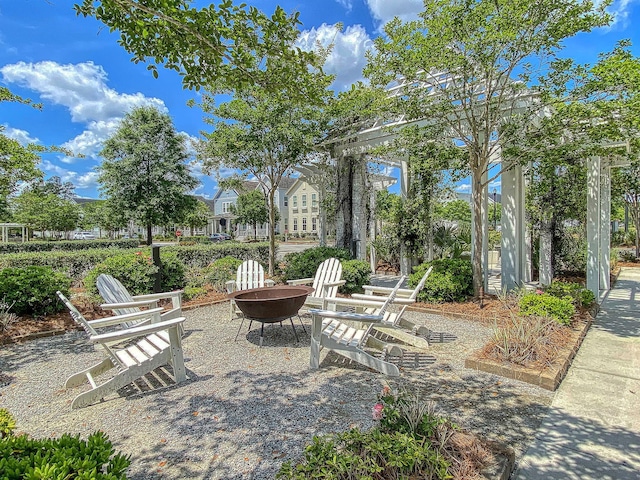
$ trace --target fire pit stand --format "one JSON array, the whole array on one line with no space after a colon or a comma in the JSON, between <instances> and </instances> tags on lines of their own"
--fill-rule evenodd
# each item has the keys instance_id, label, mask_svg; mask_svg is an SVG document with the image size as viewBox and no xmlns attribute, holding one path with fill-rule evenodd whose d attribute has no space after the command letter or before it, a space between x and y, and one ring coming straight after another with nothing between
<instances>
[{"instance_id":1,"label":"fire pit stand","mask_svg":"<svg viewBox=\"0 0 640 480\"><path fill-rule=\"evenodd\" d=\"M312 293L314 289L306 286L275 286L238 291L229 294L230 300L234 301L243 314L243 319L236 336L236 341L246 317L250 320L249 331L254 320L261 323L260 342L260 348L263 343L265 323L281 323L289 317L297 343L299 339L293 321L293 316L298 316L305 332L304 325L298 314L308 294Z\"/></svg>"}]
</instances>

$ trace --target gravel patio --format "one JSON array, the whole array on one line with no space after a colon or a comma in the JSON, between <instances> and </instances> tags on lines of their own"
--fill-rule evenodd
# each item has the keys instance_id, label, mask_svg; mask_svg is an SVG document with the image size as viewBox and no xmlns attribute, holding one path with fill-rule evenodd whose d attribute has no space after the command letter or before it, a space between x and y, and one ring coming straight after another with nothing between
<instances>
[{"instance_id":1,"label":"gravel patio","mask_svg":"<svg viewBox=\"0 0 640 480\"><path fill-rule=\"evenodd\" d=\"M72 411L69 404L79 389L65 390L61 388L67 376L103 358L85 339L83 331L2 347L0 356L0 405L15 415L19 431L35 436L58 436L65 432L78 433L84 437L96 430L104 430L120 451L131 455L130 479L272 479L284 460L300 458L305 445L315 435L339 431L355 426L365 429L372 426L371 409L382 386L418 389L425 399L437 402L439 412L453 418L460 426L515 448L517 460L532 439L554 393L523 383L464 369L464 358L484 344L492 330L478 323L409 311L407 318L455 338L453 342L433 343L428 355L408 353L402 363L402 377L391 379L344 361L336 353L322 354L321 370L309 370L310 317L303 316L307 334L295 319L300 342L296 344L290 324L265 326L264 347L258 348L260 325L255 323L248 334L245 326L237 341L233 341L240 321L228 321L229 305L224 303L187 311L183 345L189 380L181 385L158 388L166 374L161 369L137 384L105 399L103 403Z\"/></svg>"}]
</instances>

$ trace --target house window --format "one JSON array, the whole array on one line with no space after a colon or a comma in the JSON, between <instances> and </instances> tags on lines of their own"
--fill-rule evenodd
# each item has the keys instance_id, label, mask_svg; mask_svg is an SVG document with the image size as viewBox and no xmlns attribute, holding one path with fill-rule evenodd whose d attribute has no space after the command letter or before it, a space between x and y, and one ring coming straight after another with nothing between
<instances>
[{"instance_id":1,"label":"house window","mask_svg":"<svg viewBox=\"0 0 640 480\"><path fill-rule=\"evenodd\" d=\"M297 208L298 207L297 202L297 197L295 194L293 197L293 208Z\"/></svg>"},{"instance_id":2,"label":"house window","mask_svg":"<svg viewBox=\"0 0 640 480\"><path fill-rule=\"evenodd\" d=\"M311 196L312 207L315 208L317 207L317 201L316 194L314 193L312 193Z\"/></svg>"},{"instance_id":3,"label":"house window","mask_svg":"<svg viewBox=\"0 0 640 480\"><path fill-rule=\"evenodd\" d=\"M307 231L307 219L308 218L304 217L302 219L302 231Z\"/></svg>"},{"instance_id":4,"label":"house window","mask_svg":"<svg viewBox=\"0 0 640 480\"><path fill-rule=\"evenodd\" d=\"M305 194L303 195L302 196L302 208L306 208L307 206L307 195Z\"/></svg>"},{"instance_id":5,"label":"house window","mask_svg":"<svg viewBox=\"0 0 640 480\"><path fill-rule=\"evenodd\" d=\"M286 233L288 230L288 221L289 220L285 219L284 224L284 229Z\"/></svg>"},{"instance_id":6,"label":"house window","mask_svg":"<svg viewBox=\"0 0 640 480\"><path fill-rule=\"evenodd\" d=\"M288 197L286 196L284 196L284 206L287 207L288 205Z\"/></svg>"},{"instance_id":7,"label":"house window","mask_svg":"<svg viewBox=\"0 0 640 480\"><path fill-rule=\"evenodd\" d=\"M317 231L317 219L316 217L312 217L312 231Z\"/></svg>"},{"instance_id":8,"label":"house window","mask_svg":"<svg viewBox=\"0 0 640 480\"><path fill-rule=\"evenodd\" d=\"M293 220L293 231L297 231L298 229L298 220L299 219L295 218Z\"/></svg>"},{"instance_id":9,"label":"house window","mask_svg":"<svg viewBox=\"0 0 640 480\"><path fill-rule=\"evenodd\" d=\"M222 205L222 212L225 213L229 213L231 210L231 202L223 202Z\"/></svg>"}]
</instances>

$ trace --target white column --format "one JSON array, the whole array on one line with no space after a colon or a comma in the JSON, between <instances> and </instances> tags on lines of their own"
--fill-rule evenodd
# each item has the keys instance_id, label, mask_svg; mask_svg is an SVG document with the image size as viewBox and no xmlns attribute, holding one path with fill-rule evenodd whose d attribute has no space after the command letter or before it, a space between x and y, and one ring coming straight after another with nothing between
<instances>
[{"instance_id":1,"label":"white column","mask_svg":"<svg viewBox=\"0 0 640 480\"><path fill-rule=\"evenodd\" d=\"M610 239L611 235L610 224L611 190L610 173L610 165L607 163L601 166L600 175L600 241L599 264L599 290L610 290Z\"/></svg>"},{"instance_id":2,"label":"white column","mask_svg":"<svg viewBox=\"0 0 640 480\"><path fill-rule=\"evenodd\" d=\"M375 247L373 243L376 238L377 233L376 230L376 221L375 217L376 201L376 192L375 188L371 188L370 195L370 202L369 206L370 216L369 223L370 227L369 238L370 262L371 268L371 272L375 274L377 263L377 257Z\"/></svg>"},{"instance_id":3,"label":"white column","mask_svg":"<svg viewBox=\"0 0 640 480\"><path fill-rule=\"evenodd\" d=\"M522 167L515 167L501 173L502 209L502 218L500 222L502 237L500 260L500 266L502 271L501 284L503 290L512 290L519 286L522 281L522 267L526 260L523 256L524 242L524 220Z\"/></svg>"},{"instance_id":4,"label":"white column","mask_svg":"<svg viewBox=\"0 0 640 480\"><path fill-rule=\"evenodd\" d=\"M591 157L587 163L587 247L586 286L598 299L599 295L599 275L600 241L600 203L601 199L600 194L600 185L601 157Z\"/></svg>"},{"instance_id":5,"label":"white column","mask_svg":"<svg viewBox=\"0 0 640 480\"><path fill-rule=\"evenodd\" d=\"M400 192L401 198L404 202L408 196L409 184L408 163L406 159L400 160ZM400 269L402 275L410 275L412 268L410 259L406 256L406 248L402 242L400 248Z\"/></svg>"}]
</instances>

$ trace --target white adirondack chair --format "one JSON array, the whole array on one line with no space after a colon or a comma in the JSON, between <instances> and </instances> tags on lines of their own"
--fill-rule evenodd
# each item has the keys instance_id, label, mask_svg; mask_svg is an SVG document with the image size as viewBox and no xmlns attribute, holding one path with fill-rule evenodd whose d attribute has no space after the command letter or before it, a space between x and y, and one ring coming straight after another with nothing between
<instances>
[{"instance_id":1,"label":"white adirondack chair","mask_svg":"<svg viewBox=\"0 0 640 480\"><path fill-rule=\"evenodd\" d=\"M390 346L382 351L382 358L377 358L364 350L373 327L383 321L386 310L393 300L404 278L403 277L389 295L386 300L379 308L379 314L375 315L362 313L353 313L330 310L311 309L312 321L312 328L310 362L311 368L315 369L319 368L319 358L321 349L325 347L363 365L390 376L399 376L399 370L397 366L385 360L387 354L402 355L402 350L396 346ZM361 325L369 324L365 327L350 326L345 321L355 322Z\"/></svg>"},{"instance_id":2,"label":"white adirondack chair","mask_svg":"<svg viewBox=\"0 0 640 480\"><path fill-rule=\"evenodd\" d=\"M236 291L255 288L270 287L276 283L270 279L265 279L264 269L260 263L254 260L247 260L240 265L237 270L236 280L226 281L226 287L227 293L232 293ZM236 305L232 298L230 301L230 319L232 320L242 314Z\"/></svg>"},{"instance_id":3,"label":"white adirondack chair","mask_svg":"<svg viewBox=\"0 0 640 480\"><path fill-rule=\"evenodd\" d=\"M386 309L382 322L373 326L376 330L412 346L425 349L429 347L428 338L432 332L425 325L418 325L403 318L408 305L416 302L418 293L422 290L433 267L430 267L425 273L418 284L414 289L397 289L395 298L391 303L400 310ZM382 304L388 297L383 295L388 295L395 289L387 287L364 285L365 294L353 294L351 299L338 299L339 305L352 306L362 309L363 313L378 315ZM372 305L375 301L380 302L380 306ZM382 294L382 296L374 294Z\"/></svg>"},{"instance_id":4,"label":"white adirondack chair","mask_svg":"<svg viewBox=\"0 0 640 480\"><path fill-rule=\"evenodd\" d=\"M153 294L149 294L133 296L129 293L122 283L111 275L101 274L96 281L96 285L101 296L107 303L101 305L102 308L109 309L113 311L116 315L121 315L140 312L140 307L154 308L158 306L158 301L166 299L171 300L171 308L167 311L161 314L161 320L169 320L173 318L178 318L182 316L182 290ZM143 318L137 324L129 323L125 326L129 327L142 325L148 321Z\"/></svg>"},{"instance_id":5,"label":"white adirondack chair","mask_svg":"<svg viewBox=\"0 0 640 480\"><path fill-rule=\"evenodd\" d=\"M313 295L309 295L304 303L305 307L315 307L326 308L326 301L337 296L338 287L345 284L346 280L341 280L342 270L342 266L340 260L332 257L324 261L319 265L314 278L310 278L286 281L290 285L298 285L311 284L314 289Z\"/></svg>"},{"instance_id":6,"label":"white adirondack chair","mask_svg":"<svg viewBox=\"0 0 640 480\"><path fill-rule=\"evenodd\" d=\"M92 342L104 349L107 357L100 362L69 377L65 383L65 388L79 386L88 382L92 388L76 396L71 405L73 409L87 406L101 400L108 394L116 391L161 366L172 364L175 383L179 383L187 379L185 369L179 328L186 318L182 317L165 320L160 320L161 307L92 321L87 321L62 293L58 291L58 295L68 308L75 322L82 326ZM151 317L155 317L153 323L100 334L95 329L145 319ZM113 369L115 374L101 383L97 383L97 377Z\"/></svg>"}]
</instances>

